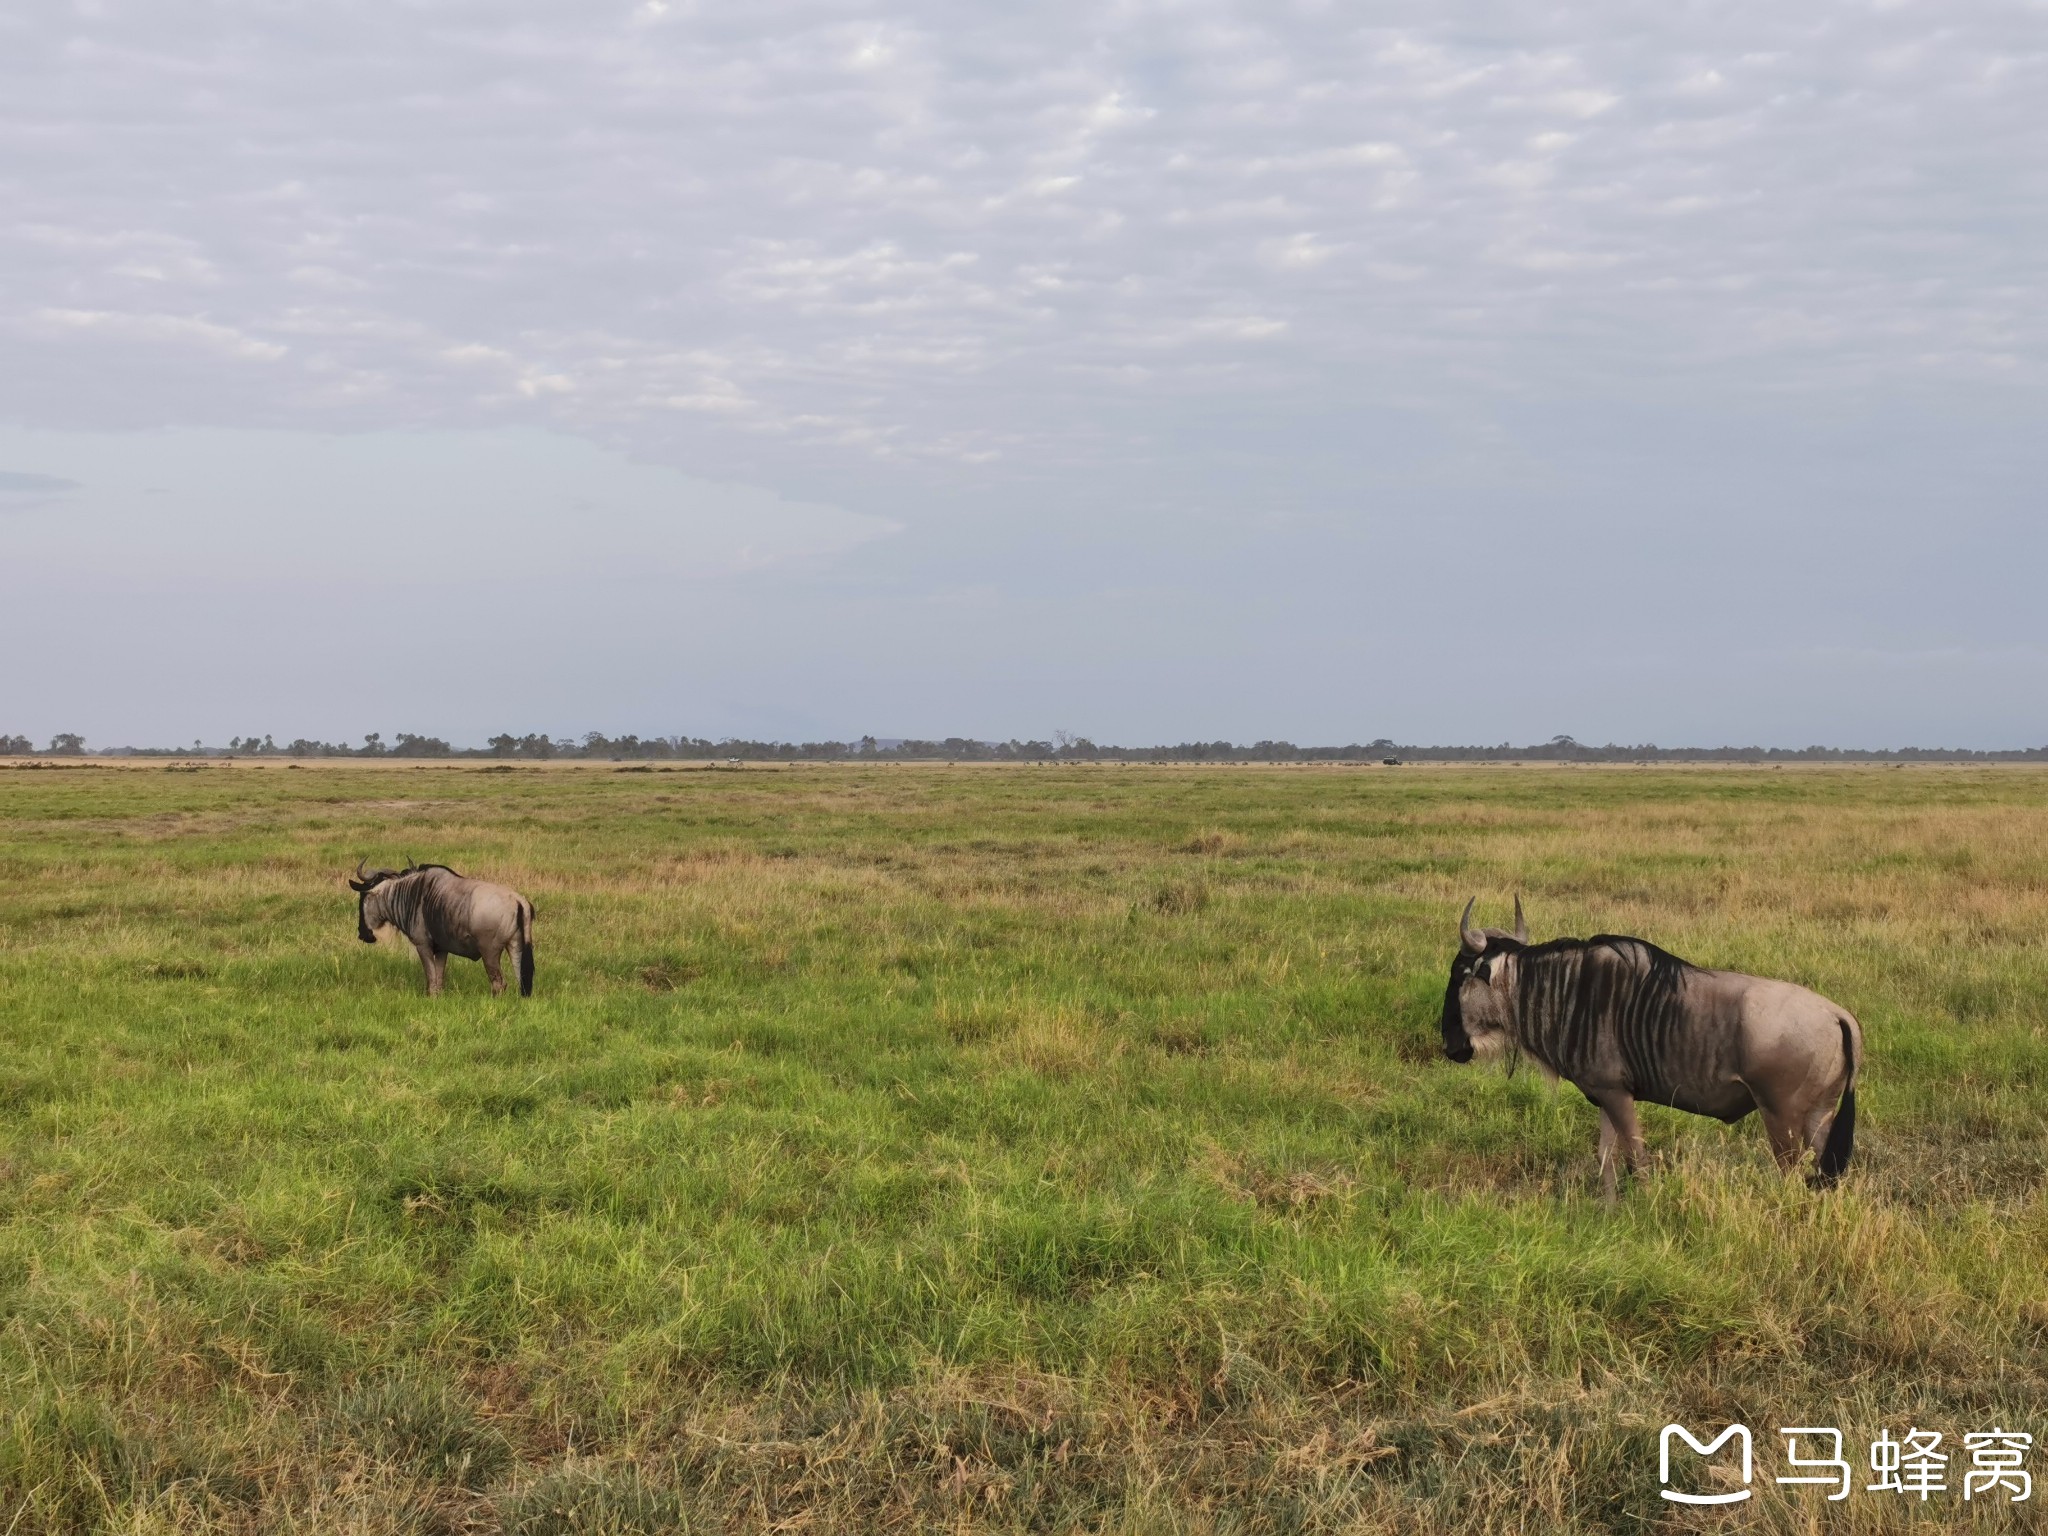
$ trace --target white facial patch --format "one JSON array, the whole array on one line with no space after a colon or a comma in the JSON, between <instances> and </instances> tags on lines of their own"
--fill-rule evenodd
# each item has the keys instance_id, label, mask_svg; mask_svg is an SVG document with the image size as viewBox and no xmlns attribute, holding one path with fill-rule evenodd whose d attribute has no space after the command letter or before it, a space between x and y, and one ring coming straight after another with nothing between
<instances>
[{"instance_id":1,"label":"white facial patch","mask_svg":"<svg viewBox=\"0 0 2048 1536\"><path fill-rule=\"evenodd\" d=\"M1482 1033L1474 1034L1468 1028L1468 1038L1474 1053L1474 1059L1480 1061L1493 1061L1501 1059L1508 1055L1511 1043L1503 1032L1489 1028Z\"/></svg>"},{"instance_id":2,"label":"white facial patch","mask_svg":"<svg viewBox=\"0 0 2048 1536\"><path fill-rule=\"evenodd\" d=\"M1487 982L1475 977L1468 980L1460 990L1459 998L1462 1020L1467 1033L1477 1039L1483 1034L1492 1034L1503 1029L1507 1023L1505 999Z\"/></svg>"}]
</instances>

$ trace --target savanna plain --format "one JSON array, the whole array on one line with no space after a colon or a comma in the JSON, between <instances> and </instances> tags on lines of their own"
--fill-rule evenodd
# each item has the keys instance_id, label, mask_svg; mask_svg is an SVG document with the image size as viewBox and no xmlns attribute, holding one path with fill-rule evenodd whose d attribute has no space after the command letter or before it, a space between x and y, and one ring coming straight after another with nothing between
<instances>
[{"instance_id":1,"label":"savanna plain","mask_svg":"<svg viewBox=\"0 0 2048 1536\"><path fill-rule=\"evenodd\" d=\"M0 1532L1156 1532L2030 1529L2037 1504L1960 1500L1960 1453L1935 1499L1771 1486L1778 1425L1839 1425L1857 1462L1880 1431L2048 1428L2048 773L1989 768L1090 767L146 764L0 769ZM1461 904L1501 924L1520 890L1536 935L1636 932L1696 961L1803 981L1858 1013L1868 1034L1855 1165L1832 1193L1775 1174L1759 1129L1646 1110L1656 1170L1608 1208L1597 1194L1594 1110L1535 1074L1445 1062L1436 1027ZM410 948L360 945L345 873L428 859L516 885L536 902L537 995L491 999L480 966L452 961L448 995L429 1002ZM1658 1428L1743 1421L1757 1434L1760 1491L1742 1507L1684 1510L1656 1497Z\"/></svg>"}]
</instances>

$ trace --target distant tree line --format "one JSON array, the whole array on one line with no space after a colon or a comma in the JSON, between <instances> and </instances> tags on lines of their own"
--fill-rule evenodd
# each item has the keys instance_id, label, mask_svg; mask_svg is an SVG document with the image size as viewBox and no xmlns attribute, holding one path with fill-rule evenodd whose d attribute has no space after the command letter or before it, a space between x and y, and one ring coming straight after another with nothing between
<instances>
[{"instance_id":1,"label":"distant tree line","mask_svg":"<svg viewBox=\"0 0 2048 1536\"><path fill-rule=\"evenodd\" d=\"M1564 734L1539 745L1435 746L1401 744L1385 738L1339 746L1303 746L1269 738L1245 745L1222 740L1139 747L1105 745L1061 730L1050 740L888 739L866 736L853 741L790 742L727 738L585 734L580 740L537 733L496 735L482 748L456 748L443 738L398 731L391 742L372 732L357 746L298 738L280 745L270 735L231 738L226 746L104 748L94 755L123 756L550 760L554 759L639 760L1048 762L1320 762L1373 761L1626 763L1631 762L2048 761L2048 746L2004 751L1914 747L1865 749L1812 746L1799 749L1730 746L1663 748L1653 744L1592 746ZM87 755L84 737L76 733L60 733L39 751L27 736L0 734L0 756L75 757Z\"/></svg>"},{"instance_id":2,"label":"distant tree line","mask_svg":"<svg viewBox=\"0 0 2048 1536\"><path fill-rule=\"evenodd\" d=\"M0 756L22 756L37 755L57 757L84 755L84 737L72 733L61 733L53 737L45 751L38 753L31 739L24 735L0 733Z\"/></svg>"}]
</instances>

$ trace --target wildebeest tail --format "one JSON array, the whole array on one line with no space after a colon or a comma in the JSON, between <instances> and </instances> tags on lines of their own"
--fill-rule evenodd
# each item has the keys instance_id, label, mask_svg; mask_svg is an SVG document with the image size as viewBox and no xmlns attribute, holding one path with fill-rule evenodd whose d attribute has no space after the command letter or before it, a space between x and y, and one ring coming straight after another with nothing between
<instances>
[{"instance_id":1,"label":"wildebeest tail","mask_svg":"<svg viewBox=\"0 0 2048 1536\"><path fill-rule=\"evenodd\" d=\"M1846 1169L1852 1156L1856 1115L1855 1084L1860 1065L1857 1054L1855 1033L1850 1020L1839 1019L1846 1064L1848 1069L1845 1089L1827 1139L1817 1160L1816 1169L1817 1182L1832 1185Z\"/></svg>"},{"instance_id":2,"label":"wildebeest tail","mask_svg":"<svg viewBox=\"0 0 2048 1536\"><path fill-rule=\"evenodd\" d=\"M520 938L521 942L519 964L519 987L521 996L532 996L535 964L532 935L532 909L530 904L522 900L519 907Z\"/></svg>"}]
</instances>

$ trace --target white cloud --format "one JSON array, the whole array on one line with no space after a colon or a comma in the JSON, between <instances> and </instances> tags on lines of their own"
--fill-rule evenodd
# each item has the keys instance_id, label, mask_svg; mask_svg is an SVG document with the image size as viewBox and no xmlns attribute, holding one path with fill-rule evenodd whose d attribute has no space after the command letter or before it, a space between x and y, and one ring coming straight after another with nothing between
<instances>
[{"instance_id":1,"label":"white cloud","mask_svg":"<svg viewBox=\"0 0 2048 1536\"><path fill-rule=\"evenodd\" d=\"M520 395L530 399L549 394L565 394L576 390L576 381L568 375L530 372L524 374L516 381L515 388Z\"/></svg>"},{"instance_id":2,"label":"white cloud","mask_svg":"<svg viewBox=\"0 0 2048 1536\"><path fill-rule=\"evenodd\" d=\"M701 582L829 557L902 531L898 523L642 465L572 438L535 432L315 434L264 432L157 434L126 443L103 434L0 431L0 458L58 470L0 472L0 494L66 499L66 518L7 525L16 544L0 552L13 561L34 557L49 580L96 579L110 592L228 594L280 587L309 595L356 583L435 590L455 572L478 567L489 581L586 585L593 580Z\"/></svg>"},{"instance_id":3,"label":"white cloud","mask_svg":"<svg viewBox=\"0 0 2048 1536\"><path fill-rule=\"evenodd\" d=\"M1588 353L1576 327L1571 364L1589 376L1733 358L1731 333L1752 338L1748 367L1771 370L1769 333L1702 299L1730 265L1854 335L1902 308L1952 328L1964 286L1927 287L1934 232L1977 283L2025 284L2029 244L1971 212L2001 180L2012 211L2045 132L2017 83L2044 70L1988 0L1925 15L1833 7L1824 30L1760 4L1654 24L1607 0L1479 28L1460 7L1398 7L1375 26L1337 8L1290 12L1232 4L970 11L917 3L852 21L827 0L795 0L751 21L655 0L609 17L531 4L456 12L435 25L397 3L228 25L196 0L24 31L0 78L29 134L1 239L16 332L32 348L56 331L282 365L266 413L318 425L336 372L389 380L389 417L542 410L562 425L632 432L646 401L716 395L660 377L652 356L709 342L742 357L729 382L763 420L849 414L895 443L950 440L999 425L967 414L1000 394L1003 431L1061 435L1066 412L1019 424L1013 402L1125 340L1138 347L1212 316L1225 296L1285 327L1288 367L1260 387L1319 377L1336 357L1401 355L1404 390L1468 309L1529 315L1490 338L1492 376L1547 370L1561 304L1627 344ZM1971 348L1966 327L1950 348L1863 346L1836 367L1808 348L1791 361L1812 382L1947 373ZM118 418L205 415L208 383L144 369L100 399ZM1718 219L1660 258L1675 284L1612 287L1600 275L1675 214ZM479 393L416 363L423 346L455 362L516 357L503 388ZM532 336L593 330L634 338L608 365L570 351L536 357ZM2039 367L2044 328L2036 312L1988 350L2024 374ZM277 338L310 323L299 294L319 297L325 345L293 356ZM1398 312L1365 301L1391 271L1413 291ZM1858 278L1812 292L1802 276L1822 264ZM962 365L991 379L994 395L953 390ZM1442 379L1468 378L1469 342L1460 341ZM219 415L233 418L241 384L221 379ZM1543 279L1542 319L1514 273ZM858 356L858 399L832 382ZM1314 270L1315 297L1288 284Z\"/></svg>"},{"instance_id":4,"label":"white cloud","mask_svg":"<svg viewBox=\"0 0 2048 1536\"><path fill-rule=\"evenodd\" d=\"M72 331L94 331L118 337L175 344L197 344L219 354L238 359L269 362L285 357L288 349L281 344L265 341L239 330L198 317L155 313L53 308L34 309L28 317L46 327Z\"/></svg>"},{"instance_id":5,"label":"white cloud","mask_svg":"<svg viewBox=\"0 0 2048 1536\"><path fill-rule=\"evenodd\" d=\"M1283 238L1262 242L1259 248L1261 259L1273 266L1283 269L1310 269L1322 266L1336 253L1336 249L1311 232L1300 232Z\"/></svg>"},{"instance_id":6,"label":"white cloud","mask_svg":"<svg viewBox=\"0 0 2048 1536\"><path fill-rule=\"evenodd\" d=\"M0 514L31 512L66 502L81 488L79 482L60 476L0 469Z\"/></svg>"}]
</instances>

